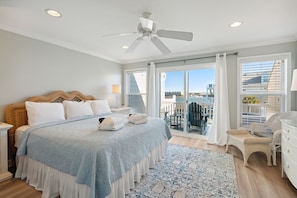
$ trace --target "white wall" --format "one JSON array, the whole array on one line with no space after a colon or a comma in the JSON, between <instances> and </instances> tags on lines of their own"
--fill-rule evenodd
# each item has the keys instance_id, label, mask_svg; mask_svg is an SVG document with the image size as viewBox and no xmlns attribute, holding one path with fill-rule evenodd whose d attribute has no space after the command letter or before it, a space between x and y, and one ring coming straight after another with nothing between
<instances>
[{"instance_id":1,"label":"white wall","mask_svg":"<svg viewBox=\"0 0 297 198\"><path fill-rule=\"evenodd\" d=\"M29 97L37 95L44 95L56 90L70 91L77 90L87 95L92 95L99 99L108 98L112 106L115 101L111 92L112 84L121 84L122 65L115 63L68 49L37 40L12 33L6 31L0 30L0 117L0 121L5 121L4 114L5 106L11 103L20 102L25 100Z\"/></svg>"},{"instance_id":2,"label":"white wall","mask_svg":"<svg viewBox=\"0 0 297 198\"><path fill-rule=\"evenodd\" d=\"M288 43L265 46L233 50L226 53L238 52L238 56L227 56L227 62L228 70L229 104L237 104L237 74L238 70L237 62L237 58L241 57L254 56L269 54L281 53L290 52L292 53L291 67L297 69L297 42L292 42ZM237 128L237 105L231 105L229 110L230 114L231 128ZM179 60L196 58L203 57L207 57L215 54L216 52L208 54L203 54L191 56L165 60L155 61L153 62L160 62L172 60ZM130 64L123 65L123 69L142 67L142 68L147 66L147 62L142 62L138 63ZM297 111L297 93L292 91L291 100L291 110ZM190 61L186 62L186 64L204 63L215 62L215 58L210 58L206 59L202 59ZM168 66L177 66L183 65L183 61L180 62L157 65L157 67ZM292 82L287 82L290 84Z\"/></svg>"}]
</instances>

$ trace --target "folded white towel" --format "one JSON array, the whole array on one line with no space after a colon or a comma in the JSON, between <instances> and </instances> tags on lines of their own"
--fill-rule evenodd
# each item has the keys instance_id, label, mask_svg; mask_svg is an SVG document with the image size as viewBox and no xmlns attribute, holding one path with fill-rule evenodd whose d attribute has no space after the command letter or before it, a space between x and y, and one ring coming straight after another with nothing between
<instances>
[{"instance_id":1,"label":"folded white towel","mask_svg":"<svg viewBox=\"0 0 297 198\"><path fill-rule=\"evenodd\" d=\"M99 130L117 130L121 129L124 125L124 124L121 118L109 117L105 117L107 118L99 118Z\"/></svg>"},{"instance_id":2,"label":"folded white towel","mask_svg":"<svg viewBox=\"0 0 297 198\"><path fill-rule=\"evenodd\" d=\"M147 118L147 115L145 114L129 114L128 119L130 121L135 121L145 119Z\"/></svg>"},{"instance_id":3,"label":"folded white towel","mask_svg":"<svg viewBox=\"0 0 297 198\"><path fill-rule=\"evenodd\" d=\"M148 121L146 117L145 119L139 120L133 122L129 121L129 122L137 125L138 124L142 124L147 122Z\"/></svg>"},{"instance_id":4,"label":"folded white towel","mask_svg":"<svg viewBox=\"0 0 297 198\"><path fill-rule=\"evenodd\" d=\"M130 114L128 118L128 121L131 123L135 124L139 124L146 123L147 121L147 115L145 114Z\"/></svg>"}]
</instances>

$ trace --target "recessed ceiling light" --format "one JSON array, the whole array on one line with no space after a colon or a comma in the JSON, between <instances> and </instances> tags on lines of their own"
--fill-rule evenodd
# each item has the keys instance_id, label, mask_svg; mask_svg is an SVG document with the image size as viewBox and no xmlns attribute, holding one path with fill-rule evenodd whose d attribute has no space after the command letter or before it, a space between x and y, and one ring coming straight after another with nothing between
<instances>
[{"instance_id":1,"label":"recessed ceiling light","mask_svg":"<svg viewBox=\"0 0 297 198\"><path fill-rule=\"evenodd\" d=\"M232 22L234 23L230 24L230 27L238 27L243 23L239 21L236 22Z\"/></svg>"},{"instance_id":2,"label":"recessed ceiling light","mask_svg":"<svg viewBox=\"0 0 297 198\"><path fill-rule=\"evenodd\" d=\"M126 45L123 45L122 48L124 49L128 49L130 47Z\"/></svg>"},{"instance_id":3,"label":"recessed ceiling light","mask_svg":"<svg viewBox=\"0 0 297 198\"><path fill-rule=\"evenodd\" d=\"M46 11L45 9L46 13L50 15L50 16L57 17L61 17L62 15L59 11L51 9L46 9Z\"/></svg>"}]
</instances>

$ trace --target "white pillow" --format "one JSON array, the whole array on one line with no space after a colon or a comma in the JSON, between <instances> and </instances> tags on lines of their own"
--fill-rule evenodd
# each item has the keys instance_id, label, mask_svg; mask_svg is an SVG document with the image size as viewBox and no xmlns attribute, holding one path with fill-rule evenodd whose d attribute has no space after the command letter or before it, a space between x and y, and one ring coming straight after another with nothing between
<instances>
[{"instance_id":1,"label":"white pillow","mask_svg":"<svg viewBox=\"0 0 297 198\"><path fill-rule=\"evenodd\" d=\"M102 115L111 113L111 110L107 101L108 100L91 100L93 101L89 101L91 105L94 115Z\"/></svg>"},{"instance_id":2,"label":"white pillow","mask_svg":"<svg viewBox=\"0 0 297 198\"><path fill-rule=\"evenodd\" d=\"M64 108L62 103L45 103L47 102L42 103L26 101L25 104L27 112L29 126L34 126L38 124L40 124L65 120Z\"/></svg>"},{"instance_id":3,"label":"white pillow","mask_svg":"<svg viewBox=\"0 0 297 198\"><path fill-rule=\"evenodd\" d=\"M89 116L93 116L93 112L91 107L89 103L88 102L80 101L82 102L70 101L66 101L66 99L63 103L65 110L66 118L69 119L78 117Z\"/></svg>"}]
</instances>

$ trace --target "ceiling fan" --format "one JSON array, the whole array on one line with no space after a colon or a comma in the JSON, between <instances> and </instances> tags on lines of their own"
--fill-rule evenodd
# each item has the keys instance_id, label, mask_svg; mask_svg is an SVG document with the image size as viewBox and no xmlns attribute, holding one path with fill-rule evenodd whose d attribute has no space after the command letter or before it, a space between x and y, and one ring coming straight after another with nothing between
<instances>
[{"instance_id":1,"label":"ceiling fan","mask_svg":"<svg viewBox=\"0 0 297 198\"><path fill-rule=\"evenodd\" d=\"M174 31L168 30L156 30L156 25L153 20L150 19L150 17L151 13L147 12L143 12L143 17L140 17L140 22L138 25L138 29L137 27L138 32L124 33L120 34L106 35L109 36L113 36L118 35L123 36L138 33L142 34L142 36L138 37L130 46L126 51L126 53L130 53L134 51L137 46L145 39L150 39L153 44L164 54L170 54L171 52L168 48L158 37L162 37L166 38L182 40L188 41L192 41L193 37L193 33L191 32Z\"/></svg>"}]
</instances>

